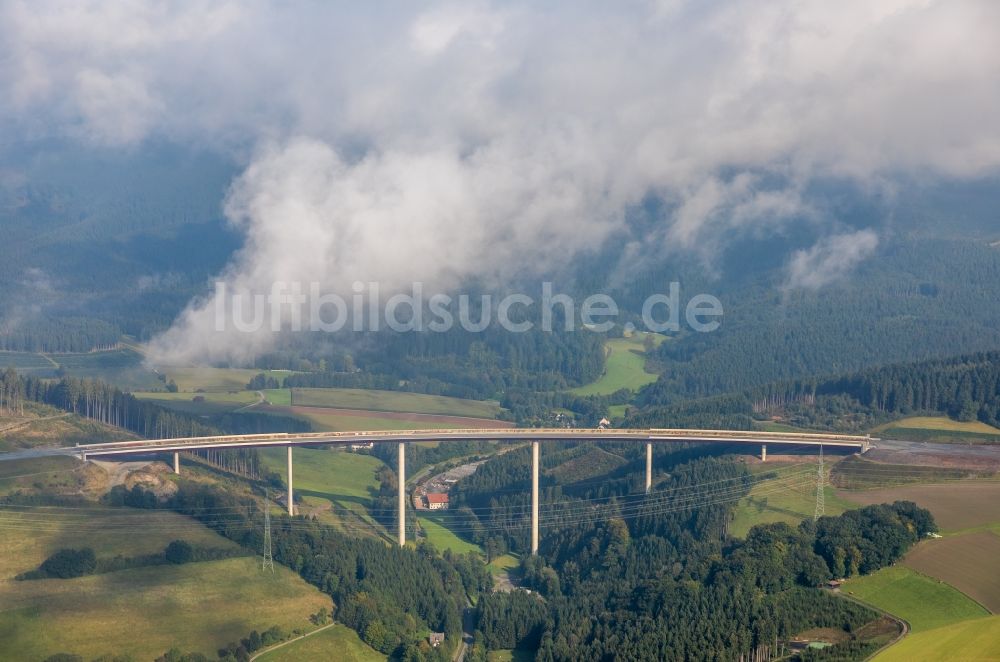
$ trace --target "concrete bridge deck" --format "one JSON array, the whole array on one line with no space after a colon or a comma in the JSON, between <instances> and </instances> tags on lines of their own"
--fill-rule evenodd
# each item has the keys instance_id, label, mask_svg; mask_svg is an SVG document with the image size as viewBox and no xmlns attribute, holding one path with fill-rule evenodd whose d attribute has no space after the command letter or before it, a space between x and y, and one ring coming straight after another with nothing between
<instances>
[{"instance_id":1,"label":"concrete bridge deck","mask_svg":"<svg viewBox=\"0 0 1000 662\"><path fill-rule=\"evenodd\" d=\"M832 434L710 430L664 429L541 428L499 428L495 429L445 429L423 430L290 433L175 438L103 443L79 446L75 450L85 457L142 454L183 450L281 446L304 446L377 442L392 442L409 443L425 441L441 442L479 440L516 441L543 441L547 440L590 441L695 442L823 446L856 448L863 453L869 449L872 439L867 436Z\"/></svg>"},{"instance_id":2,"label":"concrete bridge deck","mask_svg":"<svg viewBox=\"0 0 1000 662\"><path fill-rule=\"evenodd\" d=\"M398 446L398 543L405 545L405 449L407 444L425 441L443 442L476 440L523 441L531 443L532 471L531 550L534 555L538 549L539 463L540 442L545 441L630 441L644 443L646 452L645 485L647 494L652 487L653 444L686 442L760 445L761 460L766 460L767 444L783 446L854 448L863 453L870 449L872 439L866 436L832 434L709 430L659 429L545 428L503 428L499 429L474 429L291 433L175 438L103 443L79 446L63 451L78 454L84 461L89 457L123 456L168 452L173 454L174 473L180 473L180 452L203 449L229 449L279 446L287 448L288 515L294 515L293 470L293 447L301 446L366 444L370 442L395 442Z\"/></svg>"}]
</instances>

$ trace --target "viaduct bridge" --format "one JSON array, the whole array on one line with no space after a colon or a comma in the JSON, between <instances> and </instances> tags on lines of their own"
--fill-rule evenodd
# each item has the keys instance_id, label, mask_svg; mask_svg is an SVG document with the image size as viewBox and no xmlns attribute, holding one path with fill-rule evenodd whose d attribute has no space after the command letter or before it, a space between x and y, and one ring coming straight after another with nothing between
<instances>
[{"instance_id":1,"label":"viaduct bridge","mask_svg":"<svg viewBox=\"0 0 1000 662\"><path fill-rule=\"evenodd\" d=\"M174 473L180 473L180 451L207 449L232 449L254 447L287 447L288 512L293 515L293 447L302 447L393 442L398 443L398 541L401 546L405 544L405 448L408 443L432 441L441 442L481 440L532 443L532 466L531 551L537 553L538 546L539 468L539 448L542 441L609 441L646 443L645 489L648 493L652 485L652 449L654 443L685 442L760 445L761 460L766 461L767 446L832 447L855 449L862 454L870 449L873 439L868 436L799 433L669 429L535 428L506 428L502 429L473 429L295 433L193 437L103 443L79 446L72 450L82 458L126 456L168 452L173 454Z\"/></svg>"}]
</instances>

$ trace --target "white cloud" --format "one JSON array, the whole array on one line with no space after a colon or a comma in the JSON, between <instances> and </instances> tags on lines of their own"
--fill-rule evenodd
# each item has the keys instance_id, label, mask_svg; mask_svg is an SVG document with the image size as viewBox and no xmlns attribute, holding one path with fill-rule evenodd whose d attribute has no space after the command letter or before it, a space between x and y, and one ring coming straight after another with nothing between
<instances>
[{"instance_id":1,"label":"white cloud","mask_svg":"<svg viewBox=\"0 0 1000 662\"><path fill-rule=\"evenodd\" d=\"M784 290L801 289L818 289L846 276L860 263L874 254L880 239L874 231L865 229L850 233L829 236L819 241L809 249L798 251L792 256L787 268L787 279L784 286Z\"/></svg>"},{"instance_id":2,"label":"white cloud","mask_svg":"<svg viewBox=\"0 0 1000 662\"><path fill-rule=\"evenodd\" d=\"M704 3L642 1L607 4L500 2L374 5L300 4L251 0L225 3L47 2L10 1L0 6L0 121L10 132L69 132L112 145L137 144L150 135L229 148L235 144L256 155L231 195L230 214L247 235L247 247L226 273L229 280L257 288L290 272L314 274L337 290L360 278L451 283L469 276L501 277L559 260L623 227L623 210L653 191L671 202L672 212L652 237L636 238L648 247L712 252L734 229L773 228L799 219L817 223L806 189L818 176L884 181L904 171L966 177L995 172L1000 164L1000 4L990 0L783 0ZM194 307L179 325L195 355L200 352Z\"/></svg>"}]
</instances>

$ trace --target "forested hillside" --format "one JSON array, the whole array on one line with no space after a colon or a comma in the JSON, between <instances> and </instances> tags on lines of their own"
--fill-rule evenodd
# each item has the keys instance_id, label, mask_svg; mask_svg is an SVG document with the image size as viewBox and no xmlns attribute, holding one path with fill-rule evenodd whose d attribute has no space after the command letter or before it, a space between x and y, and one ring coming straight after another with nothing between
<instances>
[{"instance_id":1,"label":"forested hillside","mask_svg":"<svg viewBox=\"0 0 1000 662\"><path fill-rule=\"evenodd\" d=\"M715 397L664 407L650 407L635 414L627 422L633 426L724 427L734 429L751 429L754 418L763 419L777 413L790 423L827 429L863 430L888 420L915 413L945 415L961 421L979 421L994 426L1000 425L1000 352L987 352L948 358L892 365L834 377L776 382L732 395Z\"/></svg>"},{"instance_id":2,"label":"forested hillside","mask_svg":"<svg viewBox=\"0 0 1000 662\"><path fill-rule=\"evenodd\" d=\"M758 281L758 286L732 291L721 298L727 310L723 326L716 333L687 335L677 342L662 343L656 352L664 376L641 393L641 404L667 404L683 399L738 391L781 380L840 373L907 360L942 357L962 352L989 351L1000 347L1000 299L991 291L1000 274L1000 250L983 241L930 238L897 238L849 279L817 290L781 291L780 272Z\"/></svg>"},{"instance_id":3,"label":"forested hillside","mask_svg":"<svg viewBox=\"0 0 1000 662\"><path fill-rule=\"evenodd\" d=\"M574 487L549 477L543 481L547 518L540 556L523 563L525 582L545 598L519 593L484 595L472 660L482 660L489 649L507 648L538 649L538 660L623 659L753 659L753 655L780 655L782 643L798 632L816 627L856 631L878 616L869 610L814 589L829 578L868 573L893 562L936 525L928 512L906 502L870 507L804 524L797 529L781 524L754 527L743 543L724 537L730 506L719 494L720 484L728 484L736 494L746 478L743 466L721 458L693 456L682 449L659 459L659 469L669 474L652 496L629 496L626 478L616 483L615 474ZM523 528L517 529L524 502L516 497L526 480L525 461L511 453L487 462L472 478L460 481L457 501L470 522L478 512L488 513L480 529L488 537L497 531L516 550L524 550ZM861 659L875 650L879 644L853 638L836 649L844 658ZM555 463L567 450L545 455Z\"/></svg>"}]
</instances>

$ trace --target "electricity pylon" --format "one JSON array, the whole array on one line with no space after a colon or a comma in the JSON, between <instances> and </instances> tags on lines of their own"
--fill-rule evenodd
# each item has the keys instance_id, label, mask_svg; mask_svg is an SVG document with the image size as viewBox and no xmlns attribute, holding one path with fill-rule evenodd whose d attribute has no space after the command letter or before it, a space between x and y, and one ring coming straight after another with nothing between
<instances>
[{"instance_id":1,"label":"electricity pylon","mask_svg":"<svg viewBox=\"0 0 1000 662\"><path fill-rule=\"evenodd\" d=\"M269 506L269 491L267 489L264 507L264 542L262 571L270 568L273 575L274 569L272 553L271 528Z\"/></svg>"},{"instance_id":2,"label":"electricity pylon","mask_svg":"<svg viewBox=\"0 0 1000 662\"><path fill-rule=\"evenodd\" d=\"M825 515L824 469L823 447L821 443L817 477L816 499L814 515L814 521Z\"/></svg>"}]
</instances>

